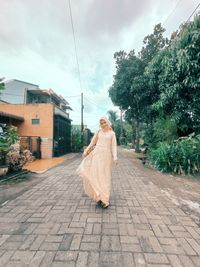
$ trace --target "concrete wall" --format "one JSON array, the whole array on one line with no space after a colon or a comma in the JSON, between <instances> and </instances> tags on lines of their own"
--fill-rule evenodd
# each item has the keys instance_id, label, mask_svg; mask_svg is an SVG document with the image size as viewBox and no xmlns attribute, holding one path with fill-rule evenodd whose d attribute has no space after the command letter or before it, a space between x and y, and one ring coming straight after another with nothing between
<instances>
[{"instance_id":1,"label":"concrete wall","mask_svg":"<svg viewBox=\"0 0 200 267\"><path fill-rule=\"evenodd\" d=\"M14 104L23 104L25 103L26 95L26 90L28 89L30 90L39 89L37 85L31 84L21 81L16 80L13 80L4 82L5 84L5 89L1 91L0 96L0 100L6 101L6 102Z\"/></svg>"}]
</instances>

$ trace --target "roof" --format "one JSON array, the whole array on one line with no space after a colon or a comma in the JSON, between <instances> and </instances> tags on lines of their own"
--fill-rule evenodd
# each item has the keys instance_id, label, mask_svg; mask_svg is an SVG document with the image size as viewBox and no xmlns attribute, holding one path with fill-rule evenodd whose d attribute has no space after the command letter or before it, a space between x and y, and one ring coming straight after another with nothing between
<instances>
[{"instance_id":1,"label":"roof","mask_svg":"<svg viewBox=\"0 0 200 267\"><path fill-rule=\"evenodd\" d=\"M30 93L35 94L47 95L52 96L57 99L57 100L62 102L65 106L72 110L70 106L69 105L69 104L66 99L64 99L61 95L57 95L51 88L49 89L28 89L28 92L32 92Z\"/></svg>"},{"instance_id":2,"label":"roof","mask_svg":"<svg viewBox=\"0 0 200 267\"><path fill-rule=\"evenodd\" d=\"M37 89L29 89L27 90L31 92L32 93L39 93L43 94L50 95L54 96L58 101L62 101L68 108L69 104L68 101L63 97L61 95L57 95L51 88L49 89L40 89L38 85L31 83L23 81L16 79L11 79L3 82L6 83L4 84L9 83L15 81L36 86L39 88Z\"/></svg>"},{"instance_id":3,"label":"roof","mask_svg":"<svg viewBox=\"0 0 200 267\"><path fill-rule=\"evenodd\" d=\"M24 121L24 117L19 116L12 114L0 111L0 117L5 117L10 118L20 121L24 122L22 121Z\"/></svg>"},{"instance_id":4,"label":"roof","mask_svg":"<svg viewBox=\"0 0 200 267\"><path fill-rule=\"evenodd\" d=\"M3 81L3 83L7 84L5 83L9 83L15 81L27 84L33 85L39 87L38 85L31 83L23 81L16 79L9 79L11 80Z\"/></svg>"},{"instance_id":5,"label":"roof","mask_svg":"<svg viewBox=\"0 0 200 267\"><path fill-rule=\"evenodd\" d=\"M5 101L1 99L0 100L1 105L3 103L8 104L10 103Z\"/></svg>"},{"instance_id":6,"label":"roof","mask_svg":"<svg viewBox=\"0 0 200 267\"><path fill-rule=\"evenodd\" d=\"M36 95L38 94L43 95L51 95L49 91L45 89L28 89L27 91L33 94L37 94Z\"/></svg>"},{"instance_id":7,"label":"roof","mask_svg":"<svg viewBox=\"0 0 200 267\"><path fill-rule=\"evenodd\" d=\"M63 97L61 96L63 95L57 95L54 91L54 90L50 88L48 89L39 89L43 91L44 93L44 91L49 93L47 94L54 96L56 98L58 99L56 100L62 101L64 104L69 105L69 104L65 98Z\"/></svg>"},{"instance_id":8,"label":"roof","mask_svg":"<svg viewBox=\"0 0 200 267\"><path fill-rule=\"evenodd\" d=\"M58 96L62 99L63 103L66 103L64 104L69 105L68 101L61 95Z\"/></svg>"},{"instance_id":9,"label":"roof","mask_svg":"<svg viewBox=\"0 0 200 267\"><path fill-rule=\"evenodd\" d=\"M62 99L51 89L35 89L37 90L33 89L28 89L27 91L32 93L33 94L47 95L52 96L58 100L58 101L62 101Z\"/></svg>"}]
</instances>

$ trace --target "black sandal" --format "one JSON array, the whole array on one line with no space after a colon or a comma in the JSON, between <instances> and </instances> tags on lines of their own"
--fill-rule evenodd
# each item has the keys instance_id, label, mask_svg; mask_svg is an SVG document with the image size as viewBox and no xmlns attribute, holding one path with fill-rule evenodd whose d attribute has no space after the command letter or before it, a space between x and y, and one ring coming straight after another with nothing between
<instances>
[{"instance_id":1,"label":"black sandal","mask_svg":"<svg viewBox=\"0 0 200 267\"><path fill-rule=\"evenodd\" d=\"M102 201L100 200L98 201L97 201L96 205L99 206L103 205L102 204Z\"/></svg>"}]
</instances>

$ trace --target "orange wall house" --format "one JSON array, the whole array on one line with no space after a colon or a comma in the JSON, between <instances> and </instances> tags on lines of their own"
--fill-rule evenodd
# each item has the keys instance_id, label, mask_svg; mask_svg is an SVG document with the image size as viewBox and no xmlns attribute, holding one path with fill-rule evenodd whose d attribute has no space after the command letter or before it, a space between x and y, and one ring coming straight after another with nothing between
<instances>
[{"instance_id":1,"label":"orange wall house","mask_svg":"<svg viewBox=\"0 0 200 267\"><path fill-rule=\"evenodd\" d=\"M53 129L54 121L53 123L54 117L54 105L50 103L41 104L0 104L0 111L13 114L24 118L24 121L18 124L18 131L20 136L36 136L41 137L41 158L51 158L53 155Z\"/></svg>"}]
</instances>

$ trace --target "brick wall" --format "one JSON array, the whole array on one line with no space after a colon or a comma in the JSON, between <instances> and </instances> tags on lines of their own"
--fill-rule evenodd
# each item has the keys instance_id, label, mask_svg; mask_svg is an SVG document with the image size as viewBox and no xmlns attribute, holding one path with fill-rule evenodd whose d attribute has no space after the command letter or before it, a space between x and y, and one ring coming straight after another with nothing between
<instances>
[{"instance_id":1,"label":"brick wall","mask_svg":"<svg viewBox=\"0 0 200 267\"><path fill-rule=\"evenodd\" d=\"M51 138L42 138L41 147L41 157L44 158L50 158L54 155L52 155L53 147L53 139Z\"/></svg>"},{"instance_id":2,"label":"brick wall","mask_svg":"<svg viewBox=\"0 0 200 267\"><path fill-rule=\"evenodd\" d=\"M20 136L40 136L42 140L41 144L41 148L42 158L51 158L52 156L53 142L53 126L54 108L53 104L49 103L45 104L0 104L0 111L6 112L12 114L24 117L24 122L20 123L18 127L18 132ZM32 119L39 119L41 124L35 125L32 124Z\"/></svg>"}]
</instances>

